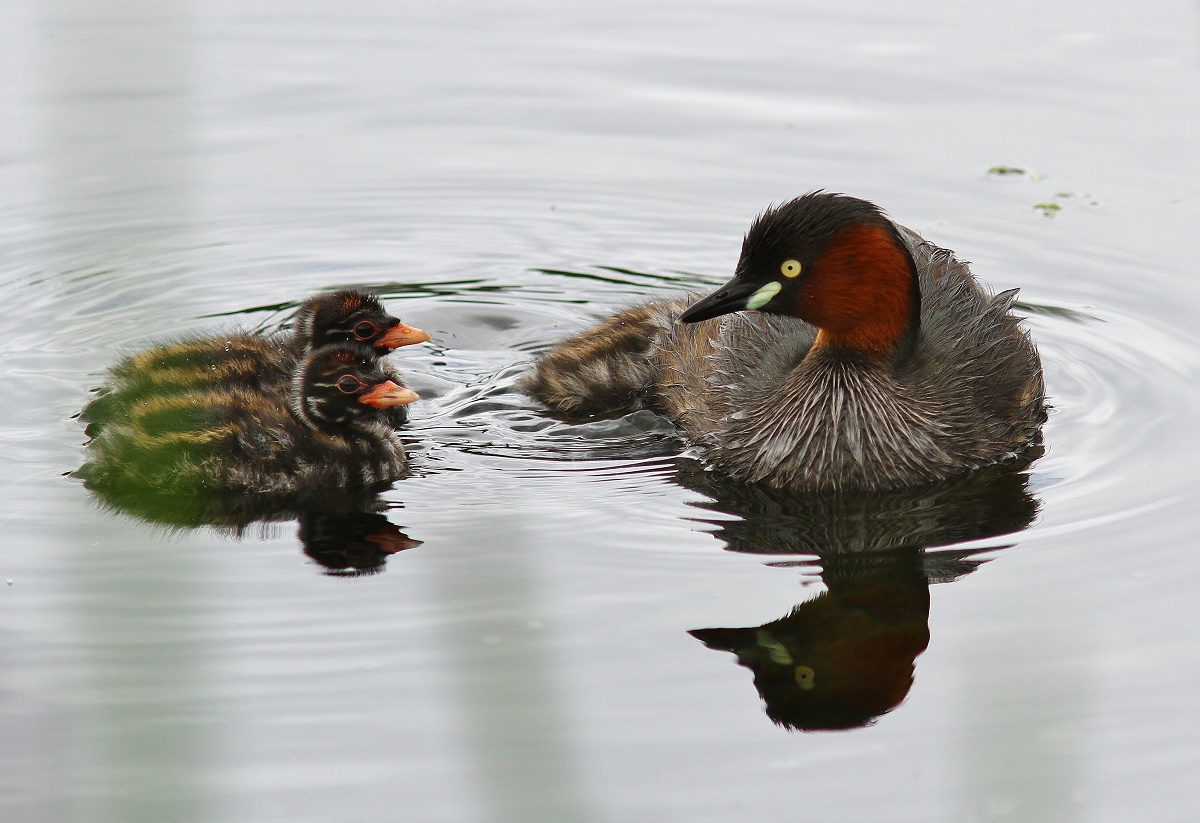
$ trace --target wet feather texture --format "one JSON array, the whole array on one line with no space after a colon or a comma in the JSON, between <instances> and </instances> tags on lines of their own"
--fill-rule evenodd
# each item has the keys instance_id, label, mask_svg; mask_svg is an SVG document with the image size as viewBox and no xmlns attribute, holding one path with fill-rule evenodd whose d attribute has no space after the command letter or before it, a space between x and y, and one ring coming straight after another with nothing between
<instances>
[{"instance_id":1,"label":"wet feather texture","mask_svg":"<svg viewBox=\"0 0 1200 823\"><path fill-rule=\"evenodd\" d=\"M286 493L336 487L357 487L389 482L402 476L406 467L405 448L384 411L416 399L416 395L392 384L369 345L353 343L330 344L308 354L295 369L295 377L286 391L256 390L238 386L208 387L150 398L132 408L126 417L109 422L88 444L88 460L77 472L91 487L112 490L130 489L169 494L236 493ZM385 396L380 406L380 386Z\"/></svg>"},{"instance_id":2,"label":"wet feather texture","mask_svg":"<svg viewBox=\"0 0 1200 823\"><path fill-rule=\"evenodd\" d=\"M735 279L706 299L693 295L631 308L547 352L523 381L524 390L565 416L622 412L645 406L667 415L702 452L709 464L736 479L794 489L865 490L911 486L944 479L1016 456L1035 457L1045 412L1041 365L1030 336L1010 312L1016 290L991 296L952 253L887 220L870 203L817 192L763 213L748 235ZM845 230L879 226L879 236L892 237L895 257L885 268L893 274L846 270ZM824 307L810 305L834 295L852 314L860 297L877 313L892 305L896 316L864 323L874 337L847 326L835 336L801 318L826 315ZM872 288L871 278L911 276L918 298L880 303L856 290ZM734 314L759 282L781 283L762 310ZM802 261L805 273L792 284L776 279L781 261ZM836 272L821 256L832 244L841 244ZM678 322L699 305L700 322ZM877 263L882 257L876 247L864 260ZM920 317L906 316L918 304ZM904 294L899 280L891 293Z\"/></svg>"},{"instance_id":3,"label":"wet feather texture","mask_svg":"<svg viewBox=\"0 0 1200 823\"><path fill-rule=\"evenodd\" d=\"M251 333L192 336L157 345L127 357L111 369L104 384L80 415L92 436L98 434L106 424L126 417L135 406L152 398L197 391L202 388L240 387L250 389L282 390L292 379L293 371L304 356L314 349L331 343L355 341L369 345L381 356L397 347L427 341L429 334L404 324L389 314L375 295L354 288L316 294L299 305L290 332L267 336ZM389 409L385 414L396 427L408 421L404 406ZM403 386L399 372L384 364L390 379Z\"/></svg>"}]
</instances>

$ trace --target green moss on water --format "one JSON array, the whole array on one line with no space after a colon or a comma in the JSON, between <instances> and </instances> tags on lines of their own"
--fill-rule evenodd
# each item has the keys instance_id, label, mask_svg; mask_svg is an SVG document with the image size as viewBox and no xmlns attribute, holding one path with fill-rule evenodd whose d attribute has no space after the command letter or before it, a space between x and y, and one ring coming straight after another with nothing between
<instances>
[{"instance_id":1,"label":"green moss on water","mask_svg":"<svg viewBox=\"0 0 1200 823\"><path fill-rule=\"evenodd\" d=\"M997 175L1022 175L1026 173L1026 170L1022 168L1003 165L997 165L989 168L987 172L988 174Z\"/></svg>"}]
</instances>

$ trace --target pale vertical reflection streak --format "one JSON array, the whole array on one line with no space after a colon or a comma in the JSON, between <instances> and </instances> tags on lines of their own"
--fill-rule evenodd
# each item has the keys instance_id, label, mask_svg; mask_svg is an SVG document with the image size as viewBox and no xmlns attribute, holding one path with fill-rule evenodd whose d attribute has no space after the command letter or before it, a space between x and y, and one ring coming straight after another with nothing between
<instances>
[{"instance_id":1,"label":"pale vertical reflection streak","mask_svg":"<svg viewBox=\"0 0 1200 823\"><path fill-rule=\"evenodd\" d=\"M475 762L484 820L494 823L528 823L533 820L566 823L588 819L568 727L568 716L547 639L552 633L530 556L530 535L520 515L506 515L484 508L476 520L464 520L458 528L445 530L443 540L474 548L479 560L469 569L449 566L437 589L446 613L447 656L459 697L460 721Z\"/></svg>"},{"instance_id":2,"label":"pale vertical reflection streak","mask_svg":"<svg viewBox=\"0 0 1200 823\"><path fill-rule=\"evenodd\" d=\"M36 160L41 187L47 279L64 294L81 271L100 279L111 294L138 281L138 290L151 296L164 290L159 275L162 257L189 245L192 192L188 154L192 26L183 0L55 0L38 6L38 54L35 95L40 149ZM72 604L63 622L74 634L61 642L72 650L60 690L59 757L53 789L62 819L118 823L162 823L203 818L195 776L203 748L193 710L203 688L201 628L187 552L174 551L136 524L118 520L101 531L87 530L95 515L73 508L81 505L76 494L59 510L80 515L64 518L63 560L73 591L64 601ZM107 353L96 350L86 357L105 358Z\"/></svg>"},{"instance_id":3,"label":"pale vertical reflection streak","mask_svg":"<svg viewBox=\"0 0 1200 823\"><path fill-rule=\"evenodd\" d=\"M1091 820L1084 791L1087 775L1089 740L1086 718L1093 712L1085 686L1089 674L1083 669L1089 653L1081 649L1080 639L1042 628L1023 630L1015 626L1001 634L990 634L964 653L965 670L962 685L966 713L962 723L963 803L968 811L961 819L975 823L990 821L1050 821L1062 823Z\"/></svg>"}]
</instances>

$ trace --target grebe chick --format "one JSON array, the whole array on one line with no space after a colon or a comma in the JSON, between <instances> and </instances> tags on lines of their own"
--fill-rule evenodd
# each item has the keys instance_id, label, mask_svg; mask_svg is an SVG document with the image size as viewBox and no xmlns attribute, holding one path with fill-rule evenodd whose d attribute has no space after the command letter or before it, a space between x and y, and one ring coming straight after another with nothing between
<instances>
[{"instance_id":1,"label":"grebe chick","mask_svg":"<svg viewBox=\"0 0 1200 823\"><path fill-rule=\"evenodd\" d=\"M404 474L406 459L402 443L385 416L386 410L414 402L418 395L390 380L370 347L359 343L333 343L310 352L295 368L290 390L285 393L235 387L202 389L151 398L133 408L127 418L111 421L88 443L89 459L78 472L92 487L131 488L167 493L293 493L335 487L356 487L391 482Z\"/></svg>"},{"instance_id":2,"label":"grebe chick","mask_svg":"<svg viewBox=\"0 0 1200 823\"><path fill-rule=\"evenodd\" d=\"M298 361L308 352L330 343L356 341L369 345L382 357L398 347L429 341L429 333L402 323L386 311L377 296L360 290L346 289L317 294L304 301L297 311L289 333L267 336L251 333L191 337L153 347L130 356L111 369L95 400L86 406L79 418L89 424L88 433L95 436L105 424L128 414L133 407L152 398L202 389L239 386L254 389L286 386ZM407 413L403 405L388 410L386 416L397 426L407 422ZM403 386L398 373L385 365L391 379Z\"/></svg>"},{"instance_id":3,"label":"grebe chick","mask_svg":"<svg viewBox=\"0 0 1200 823\"><path fill-rule=\"evenodd\" d=\"M564 416L625 412L644 405L670 417L713 467L735 479L800 490L865 491L913 486L949 478L1005 459L1030 458L1046 416L1042 370L1036 348L1011 311L1016 289L993 296L977 283L965 263L890 220L871 202L817 191L764 211L747 232L733 279L704 299L692 295L631 308L568 340L543 356L523 382L524 390Z\"/></svg>"}]
</instances>

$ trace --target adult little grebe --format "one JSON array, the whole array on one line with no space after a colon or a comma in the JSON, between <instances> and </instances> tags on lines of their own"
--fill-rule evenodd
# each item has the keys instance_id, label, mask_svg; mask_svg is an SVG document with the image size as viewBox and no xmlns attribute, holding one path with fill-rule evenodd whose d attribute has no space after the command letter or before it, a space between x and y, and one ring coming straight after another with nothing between
<instances>
[{"instance_id":1,"label":"adult little grebe","mask_svg":"<svg viewBox=\"0 0 1200 823\"><path fill-rule=\"evenodd\" d=\"M693 295L628 309L550 350L523 381L524 389L559 414L574 416L622 412L645 405L671 418L714 467L737 479L784 488L858 491L919 485L1028 453L1039 441L1045 410L1042 371L1035 346L1010 311L1016 289L992 296L976 282L965 263L890 220L872 203L839 194L814 192L764 211L746 234L734 278L703 300ZM757 313L728 315L749 308Z\"/></svg>"},{"instance_id":2,"label":"adult little grebe","mask_svg":"<svg viewBox=\"0 0 1200 823\"><path fill-rule=\"evenodd\" d=\"M89 425L88 434L97 434L103 425L128 414L134 406L153 398L206 388L241 386L248 388L284 387L290 382L293 369L307 352L333 342L356 341L370 345L381 356L397 348L430 340L429 333L402 323L386 311L376 295L358 290L346 289L314 295L302 303L295 316L290 334L270 336L248 333L195 337L155 346L130 356L111 369L98 395L79 415ZM394 426L407 422L407 412L402 405L386 412ZM398 373L384 366L392 380L403 386Z\"/></svg>"},{"instance_id":3,"label":"adult little grebe","mask_svg":"<svg viewBox=\"0 0 1200 823\"><path fill-rule=\"evenodd\" d=\"M109 422L88 444L89 460L77 471L92 487L141 489L155 492L186 493L258 492L280 493L391 482L401 476L406 466L404 447L383 412L419 399L416 394L390 380L370 347L359 343L333 343L310 352L295 368L290 392L282 393L238 387L212 387L151 398L133 408L127 417Z\"/></svg>"}]
</instances>

